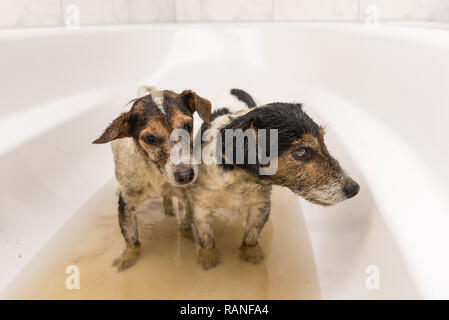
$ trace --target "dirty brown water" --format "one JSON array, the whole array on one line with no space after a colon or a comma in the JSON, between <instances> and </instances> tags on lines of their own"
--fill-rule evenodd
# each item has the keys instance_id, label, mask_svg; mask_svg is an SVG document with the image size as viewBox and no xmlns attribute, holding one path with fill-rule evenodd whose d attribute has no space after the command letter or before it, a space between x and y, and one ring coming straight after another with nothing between
<instances>
[{"instance_id":1,"label":"dirty brown water","mask_svg":"<svg viewBox=\"0 0 449 320\"><path fill-rule=\"evenodd\" d=\"M221 255L221 262L218 267L207 271L202 270L196 262L196 247L191 239L183 238L178 231L176 217L163 216L162 203L158 200L149 201L139 210L138 219L142 245L140 258L135 265L124 271L118 273L111 263L124 249L124 241L120 232L117 219L117 198L115 194L116 183L111 180L88 201L79 210L38 253L0 295L1 299L319 299L321 296L313 253L301 210L297 206L293 209L291 203L297 203L294 195L289 190L277 188L273 191L271 217L261 234L260 244L265 254L265 259L260 265L253 265L239 260L238 251L244 228L244 217L221 214L215 220L216 242ZM65 272L68 265L77 265L80 271L80 289L67 290L65 283L68 276Z\"/></svg>"}]
</instances>

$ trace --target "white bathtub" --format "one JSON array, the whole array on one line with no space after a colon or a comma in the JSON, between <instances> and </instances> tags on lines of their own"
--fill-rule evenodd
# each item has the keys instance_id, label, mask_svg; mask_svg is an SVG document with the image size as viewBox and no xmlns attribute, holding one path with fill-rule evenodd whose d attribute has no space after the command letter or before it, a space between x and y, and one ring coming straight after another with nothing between
<instances>
[{"instance_id":1,"label":"white bathtub","mask_svg":"<svg viewBox=\"0 0 449 320\"><path fill-rule=\"evenodd\" d=\"M331 208L322 208L308 204L298 198L290 201L288 205L305 219L313 250L322 298L449 298L449 231L449 160L447 123L449 119L449 35L447 29L422 29L391 26L371 29L356 25L318 24L215 24L211 25L166 25L87 28L72 30L55 29L0 31L0 177L0 291L13 280L71 216L112 177L113 169L109 148L89 144L135 93L137 86L144 83L175 90L193 89L205 97L212 96L224 88L239 87L246 89L263 102L296 101L305 103L305 110L319 122L327 126L327 143L330 150L361 185L361 192L356 198Z\"/></svg>"}]
</instances>

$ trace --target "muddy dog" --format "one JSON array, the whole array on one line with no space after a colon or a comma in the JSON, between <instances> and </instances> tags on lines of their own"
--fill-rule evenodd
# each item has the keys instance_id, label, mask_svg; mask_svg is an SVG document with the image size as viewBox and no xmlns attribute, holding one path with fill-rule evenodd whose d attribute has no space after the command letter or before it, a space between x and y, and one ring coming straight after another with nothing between
<instances>
[{"instance_id":1,"label":"muddy dog","mask_svg":"<svg viewBox=\"0 0 449 320\"><path fill-rule=\"evenodd\" d=\"M190 90L186 90L179 94L169 90L159 91L151 87L141 87L138 93L139 98L135 99L131 108L128 112L124 112L111 123L100 137L93 142L94 144L111 143L115 166L115 175L119 185L118 217L120 228L126 243L126 248L120 257L112 263L120 271L129 267L135 263L139 254L140 242L135 211L142 202L150 198L162 198L166 215L173 215L172 195L179 199L180 231L187 236L191 230L191 210L189 202L186 196L185 187L195 181L197 176L197 166L191 163L181 163L176 164L170 160L171 150L177 142L170 138L174 129L183 129L192 135L194 111L198 113L205 123L209 122L211 114L211 105L209 101L199 96ZM193 148L191 142L190 147L192 152Z\"/></svg>"},{"instance_id":2,"label":"muddy dog","mask_svg":"<svg viewBox=\"0 0 449 320\"><path fill-rule=\"evenodd\" d=\"M204 269L215 267L219 262L219 253L215 246L213 223L213 209L224 208L234 210L246 216L246 224L239 255L245 261L256 264L263 260L263 253L258 244L259 235L270 215L270 196L273 185L285 186L304 199L319 205L329 206L355 196L359 191L359 185L349 177L329 152L324 141L324 129L314 122L304 111L301 104L291 103L271 103L257 108L250 95L241 90L234 90L233 95L246 102L248 108L232 113L227 107L213 112L210 125L204 123L200 132L202 136L211 129L215 131L202 145L204 151L206 147L210 153L216 155L215 162L209 163L203 161L200 166L197 182L188 189L193 207L193 225L199 246L197 260ZM263 171L266 166L258 158L250 164L249 135L239 147L236 137L226 142L226 133L228 129L246 132L249 128L257 141L261 141L261 128L266 130L265 146L270 145L270 128L277 131L277 141L271 138L277 147L276 170L269 174ZM243 148L244 162L235 161L238 148ZM225 152L229 145L232 151L230 156Z\"/></svg>"}]
</instances>

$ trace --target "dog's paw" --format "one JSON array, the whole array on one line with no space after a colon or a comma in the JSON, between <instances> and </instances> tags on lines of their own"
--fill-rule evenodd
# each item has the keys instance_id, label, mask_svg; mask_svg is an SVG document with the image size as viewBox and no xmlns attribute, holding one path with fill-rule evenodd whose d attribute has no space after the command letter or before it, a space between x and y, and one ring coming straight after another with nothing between
<instances>
[{"instance_id":1,"label":"dog's paw","mask_svg":"<svg viewBox=\"0 0 449 320\"><path fill-rule=\"evenodd\" d=\"M263 254L262 250L258 244L251 246L243 244L239 247L240 253L240 258L246 262L254 264L258 264L262 262L264 258L264 254Z\"/></svg>"},{"instance_id":2,"label":"dog's paw","mask_svg":"<svg viewBox=\"0 0 449 320\"><path fill-rule=\"evenodd\" d=\"M140 254L139 246L134 246L132 247L127 247L123 252L118 258L114 259L112 266L116 267L119 272L120 272L130 267L135 264Z\"/></svg>"},{"instance_id":3,"label":"dog's paw","mask_svg":"<svg viewBox=\"0 0 449 320\"><path fill-rule=\"evenodd\" d=\"M179 229L179 230L181 234L184 238L193 239L193 233L191 228L187 228L189 229Z\"/></svg>"},{"instance_id":4,"label":"dog's paw","mask_svg":"<svg viewBox=\"0 0 449 320\"><path fill-rule=\"evenodd\" d=\"M205 270L207 270L213 268L217 266L220 260L220 256L219 251L215 248L200 248L197 256L197 260L201 267Z\"/></svg>"}]
</instances>

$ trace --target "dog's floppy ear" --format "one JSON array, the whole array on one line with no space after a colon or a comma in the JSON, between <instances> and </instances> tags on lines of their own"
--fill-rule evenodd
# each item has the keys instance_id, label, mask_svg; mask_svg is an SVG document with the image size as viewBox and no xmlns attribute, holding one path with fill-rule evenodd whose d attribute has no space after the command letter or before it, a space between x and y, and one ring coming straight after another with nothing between
<instances>
[{"instance_id":1,"label":"dog's floppy ear","mask_svg":"<svg viewBox=\"0 0 449 320\"><path fill-rule=\"evenodd\" d=\"M210 120L211 114L211 105L210 101L206 99L199 96L195 93L190 90L184 90L181 94L181 95L189 108L192 112L192 113L196 111L203 120L204 120L208 125Z\"/></svg>"},{"instance_id":2,"label":"dog's floppy ear","mask_svg":"<svg viewBox=\"0 0 449 320\"><path fill-rule=\"evenodd\" d=\"M130 112L125 112L118 117L106 128L104 132L99 138L92 142L94 144L101 144L106 143L119 138L127 137L131 137L130 128L130 124L129 122L130 118Z\"/></svg>"}]
</instances>

